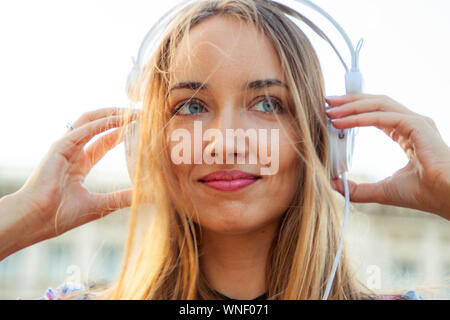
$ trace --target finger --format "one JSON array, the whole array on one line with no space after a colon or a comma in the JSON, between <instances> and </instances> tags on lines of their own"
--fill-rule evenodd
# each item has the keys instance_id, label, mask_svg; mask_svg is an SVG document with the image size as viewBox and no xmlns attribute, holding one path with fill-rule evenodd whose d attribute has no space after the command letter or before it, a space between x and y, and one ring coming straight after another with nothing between
<instances>
[{"instance_id":1,"label":"finger","mask_svg":"<svg viewBox=\"0 0 450 320\"><path fill-rule=\"evenodd\" d=\"M393 140L397 142L408 155L413 150L411 137L414 131L421 130L421 125L417 123L415 116L393 112L382 112L378 111L376 112L371 112L357 115L353 115L346 117L332 120L333 126L338 129L342 129L356 127L374 126L381 130L390 136Z\"/></svg>"},{"instance_id":2,"label":"finger","mask_svg":"<svg viewBox=\"0 0 450 320\"><path fill-rule=\"evenodd\" d=\"M347 116L355 114L358 114L376 111L391 112L396 112L406 114L416 114L411 111L405 107L391 99L380 98L376 97L378 98L364 99L347 103L335 108L331 108L326 111L328 116L333 119Z\"/></svg>"},{"instance_id":3,"label":"finger","mask_svg":"<svg viewBox=\"0 0 450 320\"><path fill-rule=\"evenodd\" d=\"M439 152L438 150L442 149L442 140L437 130L429 123L429 118L419 115L413 115L390 112L370 112L368 113L360 114L332 120L333 126L338 129L342 129L363 126L374 126L380 129L390 136L392 139L400 145L407 155L409 159L416 157L421 157L421 150L428 150L432 148L436 150L432 152Z\"/></svg>"},{"instance_id":4,"label":"finger","mask_svg":"<svg viewBox=\"0 0 450 320\"><path fill-rule=\"evenodd\" d=\"M124 125L137 118L137 114L133 114L129 116L112 116L107 118L103 118L87 123L68 134L64 139L66 139L77 145L84 145L96 135L112 128L119 127Z\"/></svg>"},{"instance_id":5,"label":"finger","mask_svg":"<svg viewBox=\"0 0 450 320\"><path fill-rule=\"evenodd\" d=\"M364 183L358 184L351 180L347 180L349 189L349 198L351 202L356 202L365 203L372 202L383 203L384 196L383 189L381 183ZM341 179L337 178L332 180L333 187L340 193L345 196L344 184Z\"/></svg>"},{"instance_id":6,"label":"finger","mask_svg":"<svg viewBox=\"0 0 450 320\"><path fill-rule=\"evenodd\" d=\"M70 132L53 144L55 148L57 148L59 153L69 161L73 158L74 159L78 158L79 154L84 151L84 145L96 135L112 128L122 126L135 119L138 115L134 114L128 117L116 116L106 118L102 118L88 123Z\"/></svg>"},{"instance_id":7,"label":"finger","mask_svg":"<svg viewBox=\"0 0 450 320\"><path fill-rule=\"evenodd\" d=\"M400 143L401 140L411 141L413 133L415 133L415 138L421 138L425 140L433 141L438 136L435 129L429 122L429 118L416 114L405 114L394 112L383 112L377 111L356 115L352 115L342 118L332 120L332 123L335 128L341 129L357 127L374 126L386 132L390 132L391 138Z\"/></svg>"},{"instance_id":8,"label":"finger","mask_svg":"<svg viewBox=\"0 0 450 320\"><path fill-rule=\"evenodd\" d=\"M333 126L338 129L343 129L347 128L360 127L374 126L380 129L394 129L400 134L408 136L411 132L412 128L412 123L414 122L415 116L407 114L403 114L395 112L388 112L374 111L376 112L371 112L354 115L349 116L332 120Z\"/></svg>"},{"instance_id":9,"label":"finger","mask_svg":"<svg viewBox=\"0 0 450 320\"><path fill-rule=\"evenodd\" d=\"M93 167L107 152L113 148L123 140L123 135L119 134L121 133L120 129L115 129L115 130L101 137L85 150L87 156L90 161L91 167Z\"/></svg>"},{"instance_id":10,"label":"finger","mask_svg":"<svg viewBox=\"0 0 450 320\"><path fill-rule=\"evenodd\" d=\"M112 116L125 115L129 113L134 113L139 112L135 109L121 108L117 108L113 107L115 108L103 108L91 111L85 113L78 119L76 121L73 125L74 128L77 128L89 122L103 118Z\"/></svg>"},{"instance_id":11,"label":"finger","mask_svg":"<svg viewBox=\"0 0 450 320\"><path fill-rule=\"evenodd\" d=\"M382 96L377 95L362 93L351 93L353 94L349 94L338 96L327 96L325 99L328 104L332 107L339 106L348 103L360 100L380 97Z\"/></svg>"},{"instance_id":12,"label":"finger","mask_svg":"<svg viewBox=\"0 0 450 320\"><path fill-rule=\"evenodd\" d=\"M125 189L127 190L122 190L107 194L96 194L96 206L97 204L96 212L101 216L108 214L117 210L131 206L132 194L132 189Z\"/></svg>"},{"instance_id":13,"label":"finger","mask_svg":"<svg viewBox=\"0 0 450 320\"><path fill-rule=\"evenodd\" d=\"M107 194L93 193L94 197L91 198L92 200L88 206L89 210L86 210L86 213L72 217L75 219L71 221L64 220L64 225L58 226L63 230L69 230L81 225L85 224L100 218L104 217L113 212L131 205L132 193L132 189L127 189Z\"/></svg>"},{"instance_id":14,"label":"finger","mask_svg":"<svg viewBox=\"0 0 450 320\"><path fill-rule=\"evenodd\" d=\"M112 116L125 115L129 113L137 113L140 111L136 109L121 108L117 108L103 108L87 112L81 115L72 125L73 128L76 129L82 126L87 123L103 118ZM67 133L69 133L74 130L69 129Z\"/></svg>"}]
</instances>

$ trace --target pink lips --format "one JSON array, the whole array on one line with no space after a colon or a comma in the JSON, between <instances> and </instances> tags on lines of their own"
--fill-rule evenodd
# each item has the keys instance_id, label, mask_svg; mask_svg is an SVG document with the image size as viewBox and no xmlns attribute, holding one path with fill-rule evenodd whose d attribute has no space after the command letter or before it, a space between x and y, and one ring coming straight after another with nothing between
<instances>
[{"instance_id":1,"label":"pink lips","mask_svg":"<svg viewBox=\"0 0 450 320\"><path fill-rule=\"evenodd\" d=\"M220 171L216 171L205 176L198 180L207 186L217 190L226 191L231 191L243 188L257 181L262 176L255 175L245 172L238 170L224 170Z\"/></svg>"}]
</instances>

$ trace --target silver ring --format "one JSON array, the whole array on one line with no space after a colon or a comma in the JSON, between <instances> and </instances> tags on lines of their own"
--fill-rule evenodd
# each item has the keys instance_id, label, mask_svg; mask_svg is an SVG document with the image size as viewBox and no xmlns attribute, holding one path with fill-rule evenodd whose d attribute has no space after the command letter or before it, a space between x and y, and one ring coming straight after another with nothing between
<instances>
[{"instance_id":1,"label":"silver ring","mask_svg":"<svg viewBox=\"0 0 450 320\"><path fill-rule=\"evenodd\" d=\"M66 126L66 128L70 128L73 132L74 128L71 124L72 123L67 123Z\"/></svg>"}]
</instances>

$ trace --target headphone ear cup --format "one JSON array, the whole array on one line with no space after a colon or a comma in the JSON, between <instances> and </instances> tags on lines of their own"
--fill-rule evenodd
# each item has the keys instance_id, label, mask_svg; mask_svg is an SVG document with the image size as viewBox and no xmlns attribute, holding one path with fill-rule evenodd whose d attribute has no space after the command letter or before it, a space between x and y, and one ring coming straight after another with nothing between
<instances>
[{"instance_id":1,"label":"headphone ear cup","mask_svg":"<svg viewBox=\"0 0 450 320\"><path fill-rule=\"evenodd\" d=\"M139 122L136 120L134 120L125 126L124 133L124 141L126 160L127 167L130 179L134 185L135 182L134 180L135 178L136 167L138 146L139 130Z\"/></svg>"},{"instance_id":2,"label":"headphone ear cup","mask_svg":"<svg viewBox=\"0 0 450 320\"><path fill-rule=\"evenodd\" d=\"M330 173L332 179L341 177L342 174L349 171L351 167L354 148L354 140L356 133L355 128L345 129L343 130L335 128L332 124L331 119L327 117L327 126L329 151L330 167Z\"/></svg>"}]
</instances>

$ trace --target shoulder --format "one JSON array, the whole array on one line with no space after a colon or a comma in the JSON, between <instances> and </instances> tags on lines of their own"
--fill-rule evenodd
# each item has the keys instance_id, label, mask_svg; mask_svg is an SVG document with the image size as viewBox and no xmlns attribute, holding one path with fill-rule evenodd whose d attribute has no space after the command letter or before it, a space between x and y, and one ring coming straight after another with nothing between
<instances>
[{"instance_id":1,"label":"shoulder","mask_svg":"<svg viewBox=\"0 0 450 320\"><path fill-rule=\"evenodd\" d=\"M423 299L419 293L415 290L411 289L402 294L396 295L380 295L374 296L372 297L376 300L423 300Z\"/></svg>"}]
</instances>

